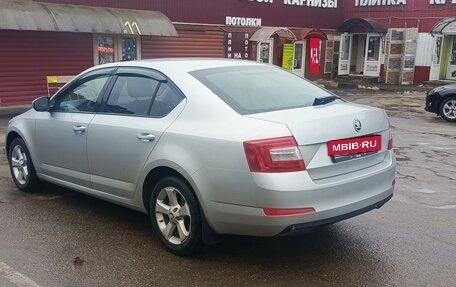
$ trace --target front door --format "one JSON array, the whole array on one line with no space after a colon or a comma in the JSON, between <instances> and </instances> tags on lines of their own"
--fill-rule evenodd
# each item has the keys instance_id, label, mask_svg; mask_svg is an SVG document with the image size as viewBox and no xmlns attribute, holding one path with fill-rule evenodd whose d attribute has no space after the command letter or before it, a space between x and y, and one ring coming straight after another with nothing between
<instances>
[{"instance_id":1,"label":"front door","mask_svg":"<svg viewBox=\"0 0 456 287\"><path fill-rule=\"evenodd\" d=\"M100 112L96 114L90 124L90 132L87 138L88 159L93 189L106 195L114 196L126 199L132 199L135 194L136 186L142 170L149 156L163 133L176 118L179 112L174 109L183 99L182 95L161 75L152 71L133 68L118 68L115 77L115 82Z\"/></svg>"},{"instance_id":2,"label":"front door","mask_svg":"<svg viewBox=\"0 0 456 287\"><path fill-rule=\"evenodd\" d=\"M350 34L346 34L346 33L341 35L340 48L340 50L339 54L340 54L339 60L338 71L338 75L348 75L350 72L351 47L352 43L352 35Z\"/></svg>"},{"instance_id":3,"label":"front door","mask_svg":"<svg viewBox=\"0 0 456 287\"><path fill-rule=\"evenodd\" d=\"M382 45L381 38L379 34L368 34L366 38L366 45L364 71L364 76L371 76L378 77L380 74L380 66L381 68L380 60L380 56Z\"/></svg>"},{"instance_id":4,"label":"front door","mask_svg":"<svg viewBox=\"0 0 456 287\"><path fill-rule=\"evenodd\" d=\"M449 53L448 60L447 73L446 78L450 80L456 80L456 36L450 36L449 38L448 36L449 44Z\"/></svg>"},{"instance_id":5,"label":"front door","mask_svg":"<svg viewBox=\"0 0 456 287\"><path fill-rule=\"evenodd\" d=\"M443 43L443 35L436 35L435 38L433 53L432 63L430 75L430 80L439 80L440 78L440 73Z\"/></svg>"},{"instance_id":6,"label":"front door","mask_svg":"<svg viewBox=\"0 0 456 287\"><path fill-rule=\"evenodd\" d=\"M257 60L258 62L272 64L273 58L273 40L271 39L266 41L261 41L258 43L257 54Z\"/></svg>"},{"instance_id":7,"label":"front door","mask_svg":"<svg viewBox=\"0 0 456 287\"><path fill-rule=\"evenodd\" d=\"M36 148L38 157L41 161L39 164L42 175L47 176L51 180L55 179L90 188L90 176L87 158L87 150L86 145L90 122L94 117L96 112L104 90L106 88L108 80L113 69L103 69L91 72L57 94L52 100L51 112L39 113L39 117L36 121Z\"/></svg>"},{"instance_id":8,"label":"front door","mask_svg":"<svg viewBox=\"0 0 456 287\"><path fill-rule=\"evenodd\" d=\"M305 42L299 41L294 43L293 64L292 72L297 75L301 77L304 77L305 65L305 57L304 59L306 47Z\"/></svg>"}]
</instances>

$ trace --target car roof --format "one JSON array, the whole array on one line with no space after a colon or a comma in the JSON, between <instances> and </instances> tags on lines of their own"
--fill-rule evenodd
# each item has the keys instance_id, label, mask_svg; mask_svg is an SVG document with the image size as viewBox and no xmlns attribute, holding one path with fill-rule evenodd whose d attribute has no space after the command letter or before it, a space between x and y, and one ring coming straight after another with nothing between
<instances>
[{"instance_id":1,"label":"car roof","mask_svg":"<svg viewBox=\"0 0 456 287\"><path fill-rule=\"evenodd\" d=\"M139 67L150 68L165 72L190 72L198 70L221 67L244 66L249 66L256 65L260 66L265 64L247 60L240 60L220 58L164 58L160 59L152 59L132 61L120 62L98 65L89 70L92 70L109 67Z\"/></svg>"}]
</instances>

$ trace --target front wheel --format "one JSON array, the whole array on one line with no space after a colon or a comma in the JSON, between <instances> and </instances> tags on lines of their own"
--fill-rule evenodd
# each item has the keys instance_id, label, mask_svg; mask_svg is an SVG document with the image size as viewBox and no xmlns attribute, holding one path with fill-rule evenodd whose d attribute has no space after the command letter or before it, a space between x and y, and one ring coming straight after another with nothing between
<instances>
[{"instance_id":1,"label":"front wheel","mask_svg":"<svg viewBox=\"0 0 456 287\"><path fill-rule=\"evenodd\" d=\"M14 181L17 187L21 190L27 192L32 192L37 191L41 183L36 174L34 166L30 155L26 145L24 141L20 138L15 138L11 143L9 147L8 154L8 160L11 174Z\"/></svg>"},{"instance_id":2,"label":"front wheel","mask_svg":"<svg viewBox=\"0 0 456 287\"><path fill-rule=\"evenodd\" d=\"M196 252L200 247L202 243L201 215L197 198L189 186L183 181L176 177L166 177L158 182L153 189L150 204L150 215L153 227L156 234L168 250L177 255L188 255Z\"/></svg>"},{"instance_id":3,"label":"front wheel","mask_svg":"<svg viewBox=\"0 0 456 287\"><path fill-rule=\"evenodd\" d=\"M450 122L456 122L456 98L455 96L444 99L440 107L440 114L443 119Z\"/></svg>"}]
</instances>

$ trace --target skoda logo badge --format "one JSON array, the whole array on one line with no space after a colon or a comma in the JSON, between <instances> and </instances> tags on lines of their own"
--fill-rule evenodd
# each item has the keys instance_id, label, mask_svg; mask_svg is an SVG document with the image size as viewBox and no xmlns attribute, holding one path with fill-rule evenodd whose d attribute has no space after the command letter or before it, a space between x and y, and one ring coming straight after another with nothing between
<instances>
[{"instance_id":1,"label":"skoda logo badge","mask_svg":"<svg viewBox=\"0 0 456 287\"><path fill-rule=\"evenodd\" d=\"M360 121L361 120L355 119L353 123L354 128L356 132L358 132L362 129L362 125Z\"/></svg>"}]
</instances>

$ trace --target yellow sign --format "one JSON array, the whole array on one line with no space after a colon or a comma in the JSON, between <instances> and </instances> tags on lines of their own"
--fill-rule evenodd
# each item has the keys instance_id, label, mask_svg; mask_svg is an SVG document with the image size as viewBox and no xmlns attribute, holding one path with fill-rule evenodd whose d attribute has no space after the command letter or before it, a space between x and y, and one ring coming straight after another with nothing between
<instances>
[{"instance_id":1,"label":"yellow sign","mask_svg":"<svg viewBox=\"0 0 456 287\"><path fill-rule=\"evenodd\" d=\"M284 44L283 49L282 67L287 70L291 71L293 66L293 61L294 45L292 44Z\"/></svg>"},{"instance_id":2,"label":"yellow sign","mask_svg":"<svg viewBox=\"0 0 456 287\"><path fill-rule=\"evenodd\" d=\"M55 83L58 83L58 77L56 76L47 76L47 83L51 84Z\"/></svg>"}]
</instances>

